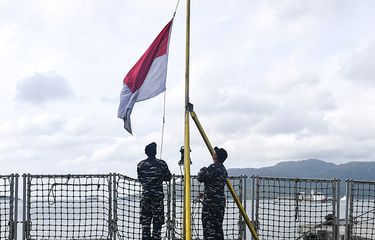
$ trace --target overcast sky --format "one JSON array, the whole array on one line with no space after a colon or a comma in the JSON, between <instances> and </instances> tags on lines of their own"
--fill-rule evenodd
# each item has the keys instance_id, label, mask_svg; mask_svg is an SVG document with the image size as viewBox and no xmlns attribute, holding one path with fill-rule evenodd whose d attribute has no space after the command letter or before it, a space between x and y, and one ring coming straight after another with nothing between
<instances>
[{"instance_id":1,"label":"overcast sky","mask_svg":"<svg viewBox=\"0 0 375 240\"><path fill-rule=\"evenodd\" d=\"M191 0L191 44L190 99L212 144L227 149L229 156L225 164L227 168L259 167L270 166L282 161L316 158L338 164L354 161L375 161L375 0L235 0ZM177 0L62 0L0 0L0 174L21 173L101 173L118 172L136 178L136 164L145 157L144 146L153 141L157 142L160 150L162 129L163 95L136 104L132 114L133 137L124 130L122 120L116 117L123 78L173 15ZM170 43L166 98L166 118L162 158L166 160L172 172L181 174L177 163L180 157L179 149L183 145L184 118L185 18L186 2L181 0L174 22ZM191 120L192 175L212 161L201 137Z\"/></svg>"}]
</instances>

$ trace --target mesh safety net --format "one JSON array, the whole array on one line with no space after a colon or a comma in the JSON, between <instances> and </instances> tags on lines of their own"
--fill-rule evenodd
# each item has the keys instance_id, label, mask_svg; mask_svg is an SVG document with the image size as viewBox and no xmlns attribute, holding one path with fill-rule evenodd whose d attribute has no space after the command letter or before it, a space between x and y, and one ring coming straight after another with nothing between
<instances>
[{"instance_id":1,"label":"mesh safety net","mask_svg":"<svg viewBox=\"0 0 375 240\"><path fill-rule=\"evenodd\" d=\"M12 227L11 229L13 218L13 211L14 209L13 204L14 204L13 200L14 196L13 183L14 176L12 175L0 175L0 239L11 239L12 233Z\"/></svg>"},{"instance_id":2,"label":"mesh safety net","mask_svg":"<svg viewBox=\"0 0 375 240\"><path fill-rule=\"evenodd\" d=\"M24 175L24 180L26 184L26 239L89 240L110 239L141 239L141 226L139 222L140 200L142 188L138 180L119 174L97 175L29 175ZM162 239L183 239L183 176L173 176L172 180L164 184L164 208L166 224L162 227ZM244 224L238 208L227 190L227 202L223 226L226 239L243 239L244 233ZM192 239L203 239L202 226L200 217L202 204L200 197L204 185L198 182L192 175L191 186L192 206L191 210L192 222ZM243 202L244 199L243 185L246 177L231 177L230 180L235 191Z\"/></svg>"},{"instance_id":3,"label":"mesh safety net","mask_svg":"<svg viewBox=\"0 0 375 240\"><path fill-rule=\"evenodd\" d=\"M335 239L336 230L337 222L337 205L337 197L336 193L338 180L329 180L288 178L262 177L253 177L253 182L255 185L255 221L259 238L264 240L293 239Z\"/></svg>"},{"instance_id":4,"label":"mesh safety net","mask_svg":"<svg viewBox=\"0 0 375 240\"><path fill-rule=\"evenodd\" d=\"M350 239L375 239L375 182L363 181L348 180L348 192L349 194L346 199L348 204L347 208L348 212L348 217L347 221L348 233Z\"/></svg>"},{"instance_id":5,"label":"mesh safety net","mask_svg":"<svg viewBox=\"0 0 375 240\"><path fill-rule=\"evenodd\" d=\"M110 175L26 175L27 185L27 221L26 239L110 239L111 205L111 179Z\"/></svg>"}]
</instances>

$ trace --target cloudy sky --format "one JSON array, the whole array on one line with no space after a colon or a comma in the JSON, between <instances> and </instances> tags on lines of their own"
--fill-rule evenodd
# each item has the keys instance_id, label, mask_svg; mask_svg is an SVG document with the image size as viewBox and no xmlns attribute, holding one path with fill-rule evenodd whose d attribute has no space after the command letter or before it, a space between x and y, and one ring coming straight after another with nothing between
<instances>
[{"instance_id":1,"label":"cloudy sky","mask_svg":"<svg viewBox=\"0 0 375 240\"><path fill-rule=\"evenodd\" d=\"M190 99L212 144L226 148L229 153L226 168L269 166L282 161L316 158L338 164L353 161L375 161L375 0L235 0L193 0L191 4L191 58ZM133 137L124 130L122 120L116 118L123 78L172 16L178 0L103 0L0 0L0 174L21 173L101 173L118 172L136 178L136 165L144 157L144 146L154 140L160 147L162 132L163 95L136 104L132 115ZM174 173L179 174L179 150L183 143L184 111L185 12L185 1L181 0L175 19L171 36L165 110L166 119L162 155ZM211 158L196 128L191 121L192 175L201 167L211 163Z\"/></svg>"}]
</instances>

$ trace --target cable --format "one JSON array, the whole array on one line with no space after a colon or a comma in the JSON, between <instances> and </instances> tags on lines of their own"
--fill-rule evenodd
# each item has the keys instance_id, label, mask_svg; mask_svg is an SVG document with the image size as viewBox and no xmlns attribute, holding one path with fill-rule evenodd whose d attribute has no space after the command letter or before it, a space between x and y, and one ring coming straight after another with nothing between
<instances>
[{"instance_id":1,"label":"cable","mask_svg":"<svg viewBox=\"0 0 375 240\"><path fill-rule=\"evenodd\" d=\"M165 112L166 100L166 92L165 90L164 95L163 110L162 125L161 142L160 151L160 155L159 159L162 159L163 146L164 138L165 120L165 114L166 110Z\"/></svg>"},{"instance_id":2,"label":"cable","mask_svg":"<svg viewBox=\"0 0 375 240\"><path fill-rule=\"evenodd\" d=\"M176 13L177 9L179 5L180 0L177 1L177 2L173 16L174 17Z\"/></svg>"}]
</instances>

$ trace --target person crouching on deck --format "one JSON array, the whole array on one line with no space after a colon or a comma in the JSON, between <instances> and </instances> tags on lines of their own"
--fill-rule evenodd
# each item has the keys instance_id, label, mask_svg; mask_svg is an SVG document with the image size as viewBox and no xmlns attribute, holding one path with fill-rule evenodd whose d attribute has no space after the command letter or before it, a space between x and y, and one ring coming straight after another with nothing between
<instances>
[{"instance_id":1,"label":"person crouching on deck","mask_svg":"<svg viewBox=\"0 0 375 240\"><path fill-rule=\"evenodd\" d=\"M224 191L224 187L226 183L226 179L228 176L226 169L223 164L227 157L227 152L222 148L215 147L214 149L215 151L213 155L213 163L207 167L201 168L197 176L197 180L204 183L204 192L202 214L202 219L204 240L224 240L223 228L223 224L226 202Z\"/></svg>"},{"instance_id":2,"label":"person crouching on deck","mask_svg":"<svg viewBox=\"0 0 375 240\"><path fill-rule=\"evenodd\" d=\"M172 176L166 162L160 159L156 159L156 143L152 142L145 147L145 154L149 157L139 163L137 167L138 179L142 186L142 192L140 204L140 223L142 226L142 240L157 240L161 239L161 229L165 221L164 216L164 205L163 201L164 199L163 184L162 186L163 181L170 181ZM152 238L151 237L151 222L153 223Z\"/></svg>"}]
</instances>

